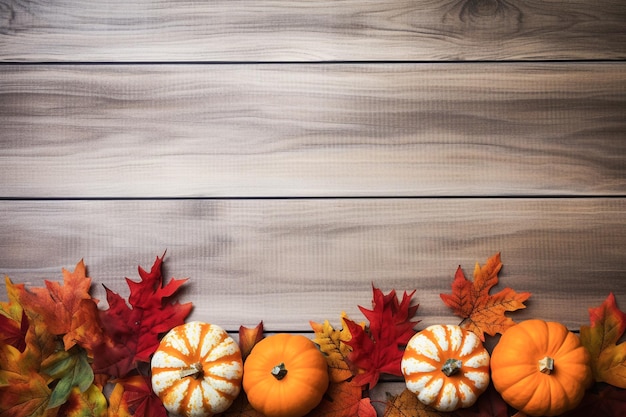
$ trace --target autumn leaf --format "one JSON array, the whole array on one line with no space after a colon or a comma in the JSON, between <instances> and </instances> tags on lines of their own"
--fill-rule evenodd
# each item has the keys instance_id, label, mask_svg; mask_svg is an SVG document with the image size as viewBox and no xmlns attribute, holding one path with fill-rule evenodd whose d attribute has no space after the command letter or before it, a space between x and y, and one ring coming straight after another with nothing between
<instances>
[{"instance_id":1,"label":"autumn leaf","mask_svg":"<svg viewBox=\"0 0 626 417\"><path fill-rule=\"evenodd\" d=\"M48 402L50 395L50 389L47 384L45 379L39 374L34 371L27 375L17 375L13 378L9 378L9 384L2 388L2 394L0 397L0 417L56 417L58 409L48 408Z\"/></svg>"},{"instance_id":2,"label":"autumn leaf","mask_svg":"<svg viewBox=\"0 0 626 417\"><path fill-rule=\"evenodd\" d=\"M596 384L600 387L587 391L581 403L574 409L563 414L562 417L621 417L626 416L626 390L619 389L605 384Z\"/></svg>"},{"instance_id":3,"label":"autumn leaf","mask_svg":"<svg viewBox=\"0 0 626 417\"><path fill-rule=\"evenodd\" d=\"M0 381L3 381L0 398L0 417L22 417L33 416L52 417L56 415L56 409L49 409L48 405L51 391L48 385L51 379L39 373L40 364L37 360L38 352L33 352L28 345L22 353L12 345L0 343Z\"/></svg>"},{"instance_id":4,"label":"autumn leaf","mask_svg":"<svg viewBox=\"0 0 626 417\"><path fill-rule=\"evenodd\" d=\"M331 383L324 397L319 405L305 417L376 417L376 412L370 402L370 398L363 398L362 394L363 392L361 387L344 381L339 383Z\"/></svg>"},{"instance_id":5,"label":"autumn leaf","mask_svg":"<svg viewBox=\"0 0 626 417\"><path fill-rule=\"evenodd\" d=\"M19 301L19 294L23 285L17 286L12 283L8 276L5 276L5 285L9 300L8 302L0 302L0 342L8 343L17 348L18 350L23 351L25 347L25 336L29 325L28 318Z\"/></svg>"},{"instance_id":6,"label":"autumn leaf","mask_svg":"<svg viewBox=\"0 0 626 417\"><path fill-rule=\"evenodd\" d=\"M313 341L318 345L321 352L325 355L329 367L329 371L331 381L336 383L344 381L352 377L353 373L347 361L347 357L352 349L345 343L350 340L351 336L346 323L346 314L342 313L341 321L343 326L341 329L334 329L328 320L321 324L310 321L310 324L315 334Z\"/></svg>"},{"instance_id":7,"label":"autumn leaf","mask_svg":"<svg viewBox=\"0 0 626 417\"><path fill-rule=\"evenodd\" d=\"M591 356L591 363L594 379L598 382L604 382L620 388L626 388L626 342L617 344L626 329L626 313L622 312L617 306L614 294L610 293L606 299L599 307L589 308L590 326L581 326L580 333L581 342L587 349Z\"/></svg>"},{"instance_id":8,"label":"autumn leaf","mask_svg":"<svg viewBox=\"0 0 626 417\"><path fill-rule=\"evenodd\" d=\"M89 292L92 280L86 276L86 270L82 259L73 272L62 269L64 279L63 284L45 280L45 287L36 287L28 290L23 287L19 287L19 302L27 313L31 322L40 321L45 325L47 331L55 335L62 335L65 349L68 350L76 344L98 337L101 331L98 320L97 300L92 298Z\"/></svg>"},{"instance_id":9,"label":"autumn leaf","mask_svg":"<svg viewBox=\"0 0 626 417\"><path fill-rule=\"evenodd\" d=\"M440 412L420 402L416 395L406 388L401 394L393 396L389 396L383 416L384 417L447 417L451 414Z\"/></svg>"},{"instance_id":10,"label":"autumn leaf","mask_svg":"<svg viewBox=\"0 0 626 417\"><path fill-rule=\"evenodd\" d=\"M58 407L65 403L75 389L73 388L78 388L80 395L90 388L94 380L94 374L90 364L85 350L77 346L67 351L62 350L47 358L42 363L42 367L41 372L56 380L57 381L51 394L48 407Z\"/></svg>"},{"instance_id":11,"label":"autumn leaf","mask_svg":"<svg viewBox=\"0 0 626 417\"><path fill-rule=\"evenodd\" d=\"M244 326L240 326L239 331L239 345L243 360L245 360L253 348L259 341L263 339L264 335L264 329L263 320L258 325L253 328L249 328Z\"/></svg>"},{"instance_id":12,"label":"autumn leaf","mask_svg":"<svg viewBox=\"0 0 626 417\"><path fill-rule=\"evenodd\" d=\"M366 329L349 319L345 319L345 323L351 335L351 340L344 342L353 349L348 356L349 361L360 370L351 382L363 386L368 385L371 389L376 385L381 373L402 376L400 365L403 353L402 349L416 332L413 327L419 322L411 320L417 311L418 305L411 306L411 301L414 291L409 294L405 292L400 303L394 290L385 296L380 289L373 287L373 309L369 310L359 306L360 309L370 322Z\"/></svg>"},{"instance_id":13,"label":"autumn leaf","mask_svg":"<svg viewBox=\"0 0 626 417\"><path fill-rule=\"evenodd\" d=\"M110 404L109 417L167 417L167 413L161 401L152 390L149 379L142 375L136 375L126 378L117 380L110 398Z\"/></svg>"},{"instance_id":14,"label":"autumn leaf","mask_svg":"<svg viewBox=\"0 0 626 417\"><path fill-rule=\"evenodd\" d=\"M22 312L22 316L20 321L14 320L0 313L0 343L4 343L9 344L17 348L18 350L23 351L26 346L25 336L29 326L28 318L25 312Z\"/></svg>"},{"instance_id":15,"label":"autumn leaf","mask_svg":"<svg viewBox=\"0 0 626 417\"><path fill-rule=\"evenodd\" d=\"M72 390L68 399L59 409L59 415L65 417L107 417L107 401L104 395L100 389L94 385L90 385L86 390L82 391L77 387Z\"/></svg>"},{"instance_id":16,"label":"autumn leaf","mask_svg":"<svg viewBox=\"0 0 626 417\"><path fill-rule=\"evenodd\" d=\"M452 294L440 294L441 298L446 305L452 309L455 314L463 319L460 326L478 335L484 343L486 333L493 336L504 331L516 323L504 313L525 308L524 302L532 295L528 292L518 293L508 287L490 296L490 291L498 282L498 274L502 266L499 252L487 260L486 264L481 267L477 262L474 271L474 281L468 281L459 265L452 286Z\"/></svg>"},{"instance_id":17,"label":"autumn leaf","mask_svg":"<svg viewBox=\"0 0 626 417\"><path fill-rule=\"evenodd\" d=\"M100 317L107 339L94 347L94 367L98 373L105 373L118 378L127 376L134 368L137 362L149 362L151 356L158 347L161 335L176 326L184 323L192 308L192 303L180 304L169 300L187 279L172 279L164 286L161 272L162 258L157 257L149 273L139 267L140 283L126 279L130 289L129 304L118 294L105 287L109 309L100 311Z\"/></svg>"}]
</instances>

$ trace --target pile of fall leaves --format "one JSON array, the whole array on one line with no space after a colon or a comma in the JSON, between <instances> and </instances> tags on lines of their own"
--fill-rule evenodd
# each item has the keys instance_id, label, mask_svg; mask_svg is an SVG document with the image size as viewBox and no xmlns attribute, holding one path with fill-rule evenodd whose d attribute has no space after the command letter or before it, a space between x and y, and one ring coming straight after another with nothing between
<instances>
[{"instance_id":1,"label":"pile of fall leaves","mask_svg":"<svg viewBox=\"0 0 626 417\"><path fill-rule=\"evenodd\" d=\"M63 270L63 284L47 281L44 288L28 288L5 278L9 302L0 302L0 417L44 416L166 417L166 411L150 384L150 359L163 335L174 327L184 323L192 308L192 303L181 304L173 298L186 279L172 279L165 283L161 273L163 257L157 257L149 272L139 267L140 282L126 279L130 290L128 300L105 287L108 309L102 309L90 294L91 280L86 274L84 262L79 262L73 272ZM415 292L404 292L400 300L394 289L386 294L373 286L372 310L358 306L368 322L357 323L345 315L340 316L341 327L336 329L328 322L311 324L315 342L326 356L330 371L331 383L323 400L307 417L376 417L377 413L368 394L382 375L402 376L400 365L404 347L416 332L418 306L411 301ZM614 295L610 294L600 306L589 309L590 325L580 328L581 341L590 352L595 383L577 408L564 415L571 416L626 416L626 342L618 344L626 329L626 314L618 309ZM476 264L472 280L467 279L461 267L457 269L450 294L441 294L442 301L462 318L461 327L474 332L484 341L489 337L495 337L516 323L504 313L522 308L531 294L506 288L490 295L502 266L499 254L494 254L483 266ZM389 395L384 406L384 417L499 417L522 416L506 404L491 386L472 407L449 413L437 411L420 403L415 395L407 390L398 395ZM263 322L253 328L240 327L239 342L244 358L264 335ZM251 408L243 392L222 417L263 417Z\"/></svg>"}]
</instances>

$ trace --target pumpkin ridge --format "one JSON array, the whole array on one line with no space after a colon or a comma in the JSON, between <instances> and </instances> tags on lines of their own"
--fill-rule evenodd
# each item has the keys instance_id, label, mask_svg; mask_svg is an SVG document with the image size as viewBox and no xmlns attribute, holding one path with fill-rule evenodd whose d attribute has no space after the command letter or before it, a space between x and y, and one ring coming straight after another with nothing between
<instances>
[{"instance_id":1,"label":"pumpkin ridge","mask_svg":"<svg viewBox=\"0 0 626 417\"><path fill-rule=\"evenodd\" d=\"M214 343L203 353L204 346L203 344L197 347L197 354L202 362L210 361L209 359L212 353L219 347L225 344L225 342L227 346L230 336L227 334L229 333L222 332L218 333L219 339ZM204 333L201 340L205 340L208 334L211 329L203 329ZM224 357L220 354L220 360ZM235 353L228 355L231 356ZM234 343L233 341L229 343Z\"/></svg>"},{"instance_id":2,"label":"pumpkin ridge","mask_svg":"<svg viewBox=\"0 0 626 417\"><path fill-rule=\"evenodd\" d=\"M169 357L180 360L180 361L184 362L188 362L189 358L192 354L193 353L188 354L184 354L186 353L177 350L174 346L168 345L161 348L161 351Z\"/></svg>"}]
</instances>

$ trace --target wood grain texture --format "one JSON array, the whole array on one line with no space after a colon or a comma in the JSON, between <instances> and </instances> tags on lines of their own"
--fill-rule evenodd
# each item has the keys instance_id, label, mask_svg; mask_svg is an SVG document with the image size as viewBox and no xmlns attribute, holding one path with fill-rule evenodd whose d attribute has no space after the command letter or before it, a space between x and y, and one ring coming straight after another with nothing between
<instances>
[{"instance_id":1,"label":"wood grain texture","mask_svg":"<svg viewBox=\"0 0 626 417\"><path fill-rule=\"evenodd\" d=\"M533 293L527 309L514 316L518 319L537 317L560 321L575 329L588 321L588 307L600 304L612 290L619 301L625 299L626 260L622 254L626 241L626 199L577 198L573 199L334 199L280 200L0 201L0 272L17 281L40 287L45 279L61 280L61 267L71 269L83 257L93 280L127 296L125 277L137 280L136 265L149 268L156 257L166 250L165 277L191 278L182 296L196 305L191 318L217 323L232 331L263 319L269 331L309 330L309 320L338 322L342 310L355 318L362 317L356 305L370 306L372 284L384 290L415 290L422 325L458 322L439 298L439 293L448 292L456 269L460 264L471 278L475 262L484 263L487 258L500 250L504 266L500 275L501 285ZM104 300L102 287L94 287L94 296ZM0 299L6 299L5 288L1 288Z\"/></svg>"},{"instance_id":2,"label":"wood grain texture","mask_svg":"<svg viewBox=\"0 0 626 417\"><path fill-rule=\"evenodd\" d=\"M340 1L246 0L184 1L58 0L54 1L0 0L0 60L18 62L85 62L259 61L418 60L535 60L624 59L626 55L626 4L621 0L581 0L559 1L522 0L396 0L378 1L344 0Z\"/></svg>"},{"instance_id":3,"label":"wood grain texture","mask_svg":"<svg viewBox=\"0 0 626 417\"><path fill-rule=\"evenodd\" d=\"M12 65L0 67L0 123L2 127L2 147L0 151L0 195L6 197L172 197L205 196L228 197L580 195L623 195L626 191L626 71L623 63L535 64L506 64L254 65L136 65L34 66Z\"/></svg>"}]
</instances>

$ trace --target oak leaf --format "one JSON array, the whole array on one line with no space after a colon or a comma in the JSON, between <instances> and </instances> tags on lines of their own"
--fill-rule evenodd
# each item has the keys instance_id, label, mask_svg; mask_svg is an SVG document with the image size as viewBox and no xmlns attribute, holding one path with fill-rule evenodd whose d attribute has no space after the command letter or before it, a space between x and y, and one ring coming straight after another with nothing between
<instances>
[{"instance_id":1,"label":"oak leaf","mask_svg":"<svg viewBox=\"0 0 626 417\"><path fill-rule=\"evenodd\" d=\"M411 321L416 312L419 305L411 305L411 299L415 292L408 293L404 292L401 302L398 302L395 290L385 295L380 289L373 287L373 309L369 310L359 306L360 309L369 321L369 325L365 329L350 319L344 319L352 338L345 343L353 349L347 357L351 364L358 368L358 372L352 380L355 384L372 388L376 385L381 373L402 376L400 365L404 347L415 333L414 326L420 321Z\"/></svg>"},{"instance_id":2,"label":"oak leaf","mask_svg":"<svg viewBox=\"0 0 626 417\"><path fill-rule=\"evenodd\" d=\"M516 323L504 313L525 308L524 302L530 297L531 293L527 292L518 293L507 287L493 295L489 294L491 290L498 282L498 274L502 267L499 252L488 259L486 264L482 267L476 262L473 282L468 280L459 265L452 286L452 294L440 294L441 298L446 305L452 309L455 314L463 319L460 326L478 335L484 343L486 333L491 336L501 333Z\"/></svg>"},{"instance_id":3,"label":"oak leaf","mask_svg":"<svg viewBox=\"0 0 626 417\"><path fill-rule=\"evenodd\" d=\"M597 382L604 382L620 388L626 388L626 342L617 344L626 329L626 313L622 312L617 306L614 294L610 293L603 303L599 307L589 308L590 326L581 326L580 333L581 341L591 355L591 365L594 378Z\"/></svg>"},{"instance_id":4,"label":"oak leaf","mask_svg":"<svg viewBox=\"0 0 626 417\"><path fill-rule=\"evenodd\" d=\"M386 405L383 417L443 417L450 416L450 413L446 413L440 412L420 402L416 395L406 388L401 394L393 396L389 396Z\"/></svg>"}]
</instances>

